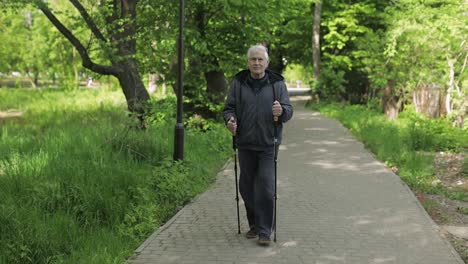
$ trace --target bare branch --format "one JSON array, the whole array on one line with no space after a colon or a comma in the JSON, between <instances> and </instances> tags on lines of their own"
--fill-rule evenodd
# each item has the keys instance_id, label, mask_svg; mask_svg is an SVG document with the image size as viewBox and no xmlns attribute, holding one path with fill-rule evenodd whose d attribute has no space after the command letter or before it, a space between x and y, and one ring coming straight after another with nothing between
<instances>
[{"instance_id":1,"label":"bare branch","mask_svg":"<svg viewBox=\"0 0 468 264\"><path fill-rule=\"evenodd\" d=\"M100 40L104 42L107 42L107 40L94 22L90 15L89 14L85 9L81 3L77 0L70 0L70 1L75 7L79 12L85 21L88 26L96 37Z\"/></svg>"},{"instance_id":2,"label":"bare branch","mask_svg":"<svg viewBox=\"0 0 468 264\"><path fill-rule=\"evenodd\" d=\"M92 61L87 51L80 41L77 39L69 29L65 27L44 3L38 3L38 7L46 16L56 28L60 31L62 35L66 37L70 42L78 51L82 59L82 65L86 68L91 70L91 71L105 75L116 75L121 72L115 67L97 64Z\"/></svg>"},{"instance_id":3,"label":"bare branch","mask_svg":"<svg viewBox=\"0 0 468 264\"><path fill-rule=\"evenodd\" d=\"M462 66L461 70L459 74L460 78L455 82L455 86L457 90L458 95L461 96L461 91L459 85L458 86L461 77L464 71L467 64L468 58L468 51L465 56L464 62Z\"/></svg>"}]
</instances>

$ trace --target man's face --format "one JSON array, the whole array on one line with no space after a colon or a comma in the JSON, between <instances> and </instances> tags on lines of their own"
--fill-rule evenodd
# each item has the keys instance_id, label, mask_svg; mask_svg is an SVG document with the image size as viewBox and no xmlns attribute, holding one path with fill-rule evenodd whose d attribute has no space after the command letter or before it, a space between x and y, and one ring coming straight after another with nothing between
<instances>
[{"instance_id":1,"label":"man's face","mask_svg":"<svg viewBox=\"0 0 468 264\"><path fill-rule=\"evenodd\" d=\"M268 66L268 62L266 58L265 53L259 50L255 50L250 53L250 55L248 59L248 66L250 71L253 78L262 78L264 75L265 71Z\"/></svg>"}]
</instances>

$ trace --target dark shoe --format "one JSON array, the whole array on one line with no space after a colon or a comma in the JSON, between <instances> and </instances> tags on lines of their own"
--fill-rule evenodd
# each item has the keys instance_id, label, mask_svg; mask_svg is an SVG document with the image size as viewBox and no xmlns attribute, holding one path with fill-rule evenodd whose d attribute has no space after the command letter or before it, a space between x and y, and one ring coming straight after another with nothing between
<instances>
[{"instance_id":1,"label":"dark shoe","mask_svg":"<svg viewBox=\"0 0 468 264\"><path fill-rule=\"evenodd\" d=\"M269 246L271 242L271 240L269 236L262 234L260 234L257 243L262 246Z\"/></svg>"},{"instance_id":2,"label":"dark shoe","mask_svg":"<svg viewBox=\"0 0 468 264\"><path fill-rule=\"evenodd\" d=\"M254 229L250 229L246 234L245 236L247 237L245 238L252 239L257 237L257 234Z\"/></svg>"}]
</instances>

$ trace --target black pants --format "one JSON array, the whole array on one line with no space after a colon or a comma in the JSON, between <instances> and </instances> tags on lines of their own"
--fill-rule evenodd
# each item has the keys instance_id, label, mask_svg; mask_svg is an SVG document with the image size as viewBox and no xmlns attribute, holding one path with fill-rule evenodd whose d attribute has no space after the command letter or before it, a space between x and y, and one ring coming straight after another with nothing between
<instances>
[{"instance_id":1,"label":"black pants","mask_svg":"<svg viewBox=\"0 0 468 264\"><path fill-rule=\"evenodd\" d=\"M264 151L257 151L253 150L239 149L240 176L239 183L241 195L245 203L248 221L250 228L255 228L256 234L270 236L272 231L274 219L274 190L275 186L274 171L274 147Z\"/></svg>"}]
</instances>

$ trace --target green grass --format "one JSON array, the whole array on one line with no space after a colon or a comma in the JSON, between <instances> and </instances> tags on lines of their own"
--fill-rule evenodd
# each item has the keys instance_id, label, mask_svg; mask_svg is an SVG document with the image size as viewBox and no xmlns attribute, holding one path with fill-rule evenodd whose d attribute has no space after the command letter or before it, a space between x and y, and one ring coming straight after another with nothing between
<instances>
[{"instance_id":1,"label":"green grass","mask_svg":"<svg viewBox=\"0 0 468 264\"><path fill-rule=\"evenodd\" d=\"M87 90L65 91L56 89L40 90L0 89L0 111L15 109L23 112L23 116L0 119L0 259L1 263L122 263L147 236L161 225L196 195L206 189L213 181L217 171L230 154L229 135L221 125L212 124L207 132L186 127L185 148L185 158L183 162L172 162L173 135L175 120L175 98L154 101L153 107L154 111L149 129L143 131L134 129L127 115L124 97L120 91L105 91Z\"/></svg>"},{"instance_id":2,"label":"green grass","mask_svg":"<svg viewBox=\"0 0 468 264\"><path fill-rule=\"evenodd\" d=\"M432 164L436 152L441 151L458 152L466 150L468 146L468 134L466 130L451 127L449 123L442 119L430 119L420 116L410 109L402 113L396 121L389 121L385 119L384 115L361 105L344 106L336 104L323 104L310 106L325 115L337 119L342 123L380 159L385 162L387 166L398 168L398 175L411 187L429 193L441 193L453 199L468 200L467 192L456 192L447 190L439 186L434 186L430 183L434 180Z\"/></svg>"}]
</instances>

